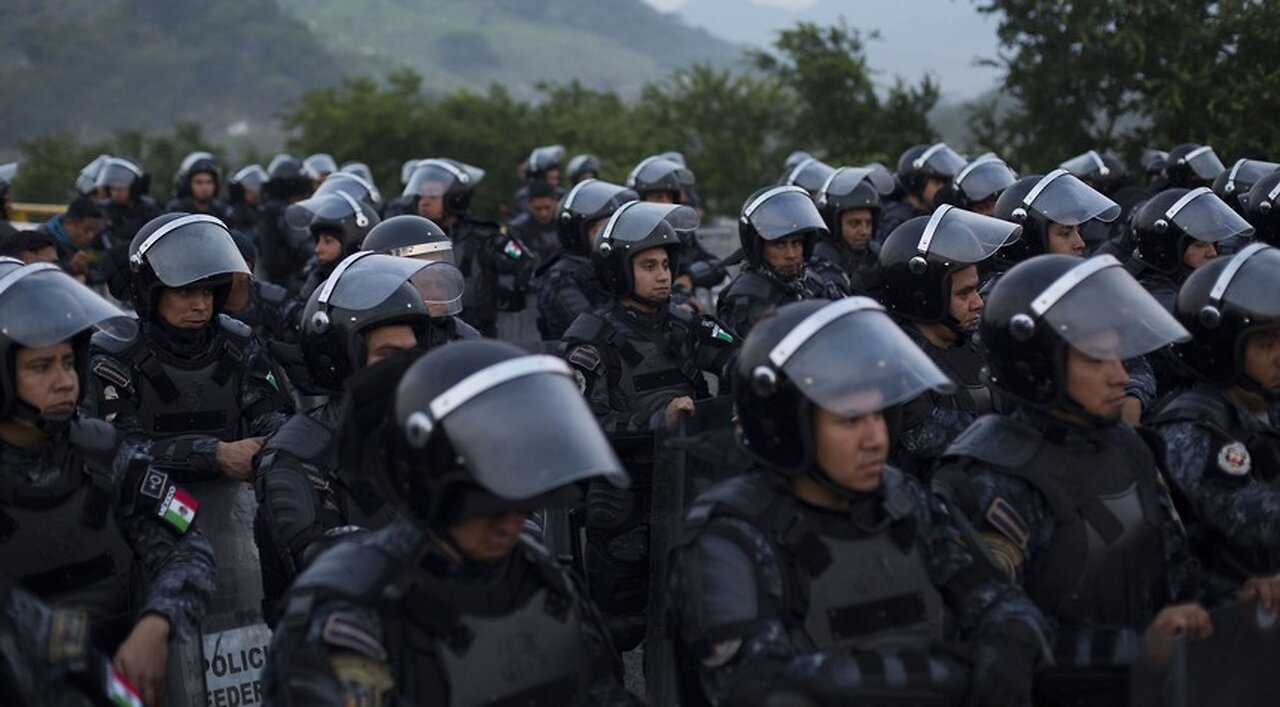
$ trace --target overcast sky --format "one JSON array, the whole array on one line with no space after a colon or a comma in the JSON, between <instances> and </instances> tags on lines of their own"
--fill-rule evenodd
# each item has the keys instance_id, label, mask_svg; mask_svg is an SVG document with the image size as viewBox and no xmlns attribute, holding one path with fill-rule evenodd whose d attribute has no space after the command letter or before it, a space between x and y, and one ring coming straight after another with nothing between
<instances>
[{"instance_id":1,"label":"overcast sky","mask_svg":"<svg viewBox=\"0 0 1280 707\"><path fill-rule=\"evenodd\" d=\"M995 86L999 77L995 70L973 65L977 56L993 57L997 48L995 18L979 14L973 0L899 0L890 3L879 0L645 0L659 9L680 14L689 24L699 26L730 41L766 46L776 32L803 20L829 24L843 17L852 25L865 30L880 29L881 41L868 43L867 52L871 66L881 71L880 82L891 82L894 74L913 82L926 72L934 73L948 99L969 99Z\"/></svg>"}]
</instances>

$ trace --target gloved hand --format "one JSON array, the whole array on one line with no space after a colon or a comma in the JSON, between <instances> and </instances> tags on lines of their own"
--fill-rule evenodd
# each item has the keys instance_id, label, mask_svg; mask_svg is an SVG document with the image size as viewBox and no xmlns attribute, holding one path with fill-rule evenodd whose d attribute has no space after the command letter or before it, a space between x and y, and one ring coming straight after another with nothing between
<instances>
[{"instance_id":1,"label":"gloved hand","mask_svg":"<svg viewBox=\"0 0 1280 707\"><path fill-rule=\"evenodd\" d=\"M1031 704L1031 696L1033 677L1041 649L1040 642L1031 629L1023 625L1011 622L997 627L976 642L974 649L972 684L967 704L971 707L1021 707Z\"/></svg>"}]
</instances>

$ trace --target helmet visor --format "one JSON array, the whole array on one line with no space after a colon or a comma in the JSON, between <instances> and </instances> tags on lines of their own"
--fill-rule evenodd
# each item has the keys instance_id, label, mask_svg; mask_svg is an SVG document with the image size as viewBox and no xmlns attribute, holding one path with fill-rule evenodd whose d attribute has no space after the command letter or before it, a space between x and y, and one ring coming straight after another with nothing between
<instances>
[{"instance_id":1,"label":"helmet visor","mask_svg":"<svg viewBox=\"0 0 1280 707\"><path fill-rule=\"evenodd\" d=\"M225 225L216 218L202 215L191 215L166 223L141 244L137 254L150 264L160 282L171 288L179 288L210 277L237 273L250 274L247 265Z\"/></svg>"},{"instance_id":2,"label":"helmet visor","mask_svg":"<svg viewBox=\"0 0 1280 707\"><path fill-rule=\"evenodd\" d=\"M133 336L137 325L135 320L51 264L41 263L13 269L0 278L0 333L26 347L42 347L65 341L91 327L96 327L117 338L127 339Z\"/></svg>"},{"instance_id":3,"label":"helmet visor","mask_svg":"<svg viewBox=\"0 0 1280 707\"><path fill-rule=\"evenodd\" d=\"M696 180L693 172L680 164L661 157L653 157L642 162L631 172L626 184L633 189L641 186L660 184L676 189L694 185Z\"/></svg>"},{"instance_id":4,"label":"helmet visor","mask_svg":"<svg viewBox=\"0 0 1280 707\"><path fill-rule=\"evenodd\" d=\"M956 185L963 193L966 199L972 203L987 201L996 197L1017 180L1017 176L1007 164L996 158L986 158L970 163L955 178Z\"/></svg>"},{"instance_id":5,"label":"helmet visor","mask_svg":"<svg viewBox=\"0 0 1280 707\"><path fill-rule=\"evenodd\" d=\"M1273 162L1245 159L1241 159L1236 162L1228 173L1227 183L1231 185L1235 193L1247 192L1256 182L1280 168L1280 164Z\"/></svg>"},{"instance_id":6,"label":"helmet visor","mask_svg":"<svg viewBox=\"0 0 1280 707\"><path fill-rule=\"evenodd\" d=\"M1184 232L1197 240L1205 242L1217 242L1237 235L1251 235L1254 231L1253 227L1210 190L1204 186L1189 192L1171 206L1165 215Z\"/></svg>"},{"instance_id":7,"label":"helmet visor","mask_svg":"<svg viewBox=\"0 0 1280 707\"><path fill-rule=\"evenodd\" d=\"M766 240L773 240L813 230L827 232L827 228L808 193L799 187L790 186L776 188L766 191L744 207L743 215L755 229L760 236Z\"/></svg>"},{"instance_id":8,"label":"helmet visor","mask_svg":"<svg viewBox=\"0 0 1280 707\"><path fill-rule=\"evenodd\" d=\"M1024 205L1042 215L1050 221L1069 226L1082 224L1093 219L1105 222L1112 222L1121 214L1120 206L1063 169L1059 169L1047 175L1036 184L1023 200Z\"/></svg>"},{"instance_id":9,"label":"helmet visor","mask_svg":"<svg viewBox=\"0 0 1280 707\"><path fill-rule=\"evenodd\" d=\"M354 197L347 193L338 191L312 197L288 206L285 213L286 222L291 228L304 229L308 227L314 222L326 222L335 223L353 218L359 228L366 228L372 225L372 220Z\"/></svg>"},{"instance_id":10,"label":"helmet visor","mask_svg":"<svg viewBox=\"0 0 1280 707\"><path fill-rule=\"evenodd\" d=\"M615 211L621 204L638 199L638 195L631 189L607 182L592 179L581 182L566 194L560 206L560 212L587 217L601 214L610 204Z\"/></svg>"},{"instance_id":11,"label":"helmet visor","mask_svg":"<svg viewBox=\"0 0 1280 707\"><path fill-rule=\"evenodd\" d=\"M952 177L964 168L968 161L944 143L936 143L928 148L912 164L917 169L925 169L941 176Z\"/></svg>"},{"instance_id":12,"label":"helmet visor","mask_svg":"<svg viewBox=\"0 0 1280 707\"><path fill-rule=\"evenodd\" d=\"M134 165L124 160L112 158L104 162L96 177L95 185L100 188L128 188L141 177L141 171Z\"/></svg>"},{"instance_id":13,"label":"helmet visor","mask_svg":"<svg viewBox=\"0 0 1280 707\"><path fill-rule=\"evenodd\" d=\"M410 277L410 281L418 290L431 318L438 318L460 314L462 310L462 298L465 287L463 274L454 266L448 262L431 262Z\"/></svg>"},{"instance_id":14,"label":"helmet visor","mask_svg":"<svg viewBox=\"0 0 1280 707\"><path fill-rule=\"evenodd\" d=\"M379 204L382 198L380 193L371 181L360 175L350 172L339 172L329 176L314 192L313 197L335 193L341 191L346 193L358 200L366 201L372 204Z\"/></svg>"},{"instance_id":15,"label":"helmet visor","mask_svg":"<svg viewBox=\"0 0 1280 707\"><path fill-rule=\"evenodd\" d=\"M551 145L535 148L530 154L526 167L527 171L537 173L560 165L566 154L565 148L561 145Z\"/></svg>"},{"instance_id":16,"label":"helmet visor","mask_svg":"<svg viewBox=\"0 0 1280 707\"><path fill-rule=\"evenodd\" d=\"M1185 159L1187 164L1198 177L1205 180L1214 180L1226 167L1211 146L1203 146L1188 153Z\"/></svg>"},{"instance_id":17,"label":"helmet visor","mask_svg":"<svg viewBox=\"0 0 1280 707\"><path fill-rule=\"evenodd\" d=\"M831 200L839 200L850 196L860 183L865 181L881 196L892 193L895 185L890 174L863 167L856 168L842 167L831 174L819 192L819 196L825 196Z\"/></svg>"},{"instance_id":18,"label":"helmet visor","mask_svg":"<svg viewBox=\"0 0 1280 707\"><path fill-rule=\"evenodd\" d=\"M578 389L569 367L560 360L549 356L522 356L491 366L471 375L432 401L428 415L442 425L456 451L467 460L467 467L480 485L501 498L515 500L529 499L588 478L603 477L621 488L629 484L628 477ZM555 414L529 415L530 410L555 410Z\"/></svg>"},{"instance_id":19,"label":"helmet visor","mask_svg":"<svg viewBox=\"0 0 1280 707\"><path fill-rule=\"evenodd\" d=\"M1106 165L1101 155L1093 150L1091 150L1065 161L1059 165L1060 168L1081 179L1087 178L1104 177L1109 175L1110 170Z\"/></svg>"},{"instance_id":20,"label":"helmet visor","mask_svg":"<svg viewBox=\"0 0 1280 707\"><path fill-rule=\"evenodd\" d=\"M1173 343L1190 339L1189 333L1111 256L1099 256L1083 262L1060 277L1032 302L1032 311L1070 344L1092 358L1104 360L1124 360L1148 353Z\"/></svg>"},{"instance_id":21,"label":"helmet visor","mask_svg":"<svg viewBox=\"0 0 1280 707\"><path fill-rule=\"evenodd\" d=\"M253 164L242 168L234 174L231 180L232 183L240 184L250 191L260 191L268 178L266 171L259 165Z\"/></svg>"},{"instance_id":22,"label":"helmet visor","mask_svg":"<svg viewBox=\"0 0 1280 707\"><path fill-rule=\"evenodd\" d=\"M110 159L108 155L103 154L98 156L84 167L80 171L76 179L76 187L78 192L82 194L86 194L94 191L97 187L97 177L105 163Z\"/></svg>"},{"instance_id":23,"label":"helmet visor","mask_svg":"<svg viewBox=\"0 0 1280 707\"><path fill-rule=\"evenodd\" d=\"M771 362L782 369L808 399L832 413L846 417L865 415L910 400L928 390L946 391L955 387L948 378L871 299L863 297L850 297L827 305L816 311L790 331L769 354Z\"/></svg>"},{"instance_id":24,"label":"helmet visor","mask_svg":"<svg viewBox=\"0 0 1280 707\"><path fill-rule=\"evenodd\" d=\"M1280 278L1280 249L1254 244L1235 255L1219 275L1211 293L1211 299L1229 303L1257 318L1275 320L1280 319L1280 297L1275 296L1274 285Z\"/></svg>"},{"instance_id":25,"label":"helmet visor","mask_svg":"<svg viewBox=\"0 0 1280 707\"><path fill-rule=\"evenodd\" d=\"M430 264L425 261L362 251L349 256L340 263L320 288L319 301L337 307L353 310L364 310L372 308L385 300L401 286Z\"/></svg>"},{"instance_id":26,"label":"helmet visor","mask_svg":"<svg viewBox=\"0 0 1280 707\"><path fill-rule=\"evenodd\" d=\"M813 158L809 158L787 172L782 184L798 186L810 192L818 192L836 170L832 166Z\"/></svg>"},{"instance_id":27,"label":"helmet visor","mask_svg":"<svg viewBox=\"0 0 1280 707\"><path fill-rule=\"evenodd\" d=\"M972 264L979 263L994 254L1001 248L1017 241L1021 237L1022 228L1016 224L946 205L941 205L929 218L917 246L917 251L923 254L931 254L954 262Z\"/></svg>"},{"instance_id":28,"label":"helmet visor","mask_svg":"<svg viewBox=\"0 0 1280 707\"><path fill-rule=\"evenodd\" d=\"M689 206L632 201L617 210L607 223L599 238L601 242L606 240L627 243L635 243L647 239L658 227L660 223L667 222L677 233L696 229L699 222L698 212Z\"/></svg>"},{"instance_id":29,"label":"helmet visor","mask_svg":"<svg viewBox=\"0 0 1280 707\"><path fill-rule=\"evenodd\" d=\"M307 157L303 162L303 171L309 178L316 179L333 173L338 170L337 163L331 155L323 153L318 153Z\"/></svg>"}]
</instances>

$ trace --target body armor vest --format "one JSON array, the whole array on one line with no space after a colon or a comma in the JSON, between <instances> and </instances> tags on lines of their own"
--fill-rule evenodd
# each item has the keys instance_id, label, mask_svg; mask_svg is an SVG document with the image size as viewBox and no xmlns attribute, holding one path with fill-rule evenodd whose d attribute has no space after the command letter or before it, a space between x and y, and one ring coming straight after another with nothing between
<instances>
[{"instance_id":1,"label":"body armor vest","mask_svg":"<svg viewBox=\"0 0 1280 707\"><path fill-rule=\"evenodd\" d=\"M609 298L597 282L594 268L587 257L563 250L547 268L537 289L538 307L540 314L540 329L544 340L558 341L570 327L573 321L581 312L572 312L563 300L562 291L571 288L578 290L591 308L605 304Z\"/></svg>"},{"instance_id":2,"label":"body armor vest","mask_svg":"<svg viewBox=\"0 0 1280 707\"><path fill-rule=\"evenodd\" d=\"M968 343L955 345L944 349L931 345L927 345L917 342L935 364L954 381L958 384L955 392L949 395L938 395L939 400L944 402L946 407L980 415L992 412L992 400L990 391L981 381L980 373L984 362L981 352Z\"/></svg>"}]
</instances>

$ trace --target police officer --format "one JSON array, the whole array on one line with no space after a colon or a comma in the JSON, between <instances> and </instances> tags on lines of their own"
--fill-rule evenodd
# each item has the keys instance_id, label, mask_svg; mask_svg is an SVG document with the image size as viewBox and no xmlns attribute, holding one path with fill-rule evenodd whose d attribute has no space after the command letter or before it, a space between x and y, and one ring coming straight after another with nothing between
<instances>
[{"instance_id":1,"label":"police officer","mask_svg":"<svg viewBox=\"0 0 1280 707\"><path fill-rule=\"evenodd\" d=\"M755 322L783 303L816 297L837 298L844 294L836 282L807 271L806 266L818 239L830 236L827 228L807 192L796 186L780 186L758 190L745 202L738 224L739 236L745 262L741 270L717 298L716 315L740 335L746 335Z\"/></svg>"},{"instance_id":2,"label":"police officer","mask_svg":"<svg viewBox=\"0 0 1280 707\"><path fill-rule=\"evenodd\" d=\"M104 221L102 225L104 237L108 239L110 246L118 246L129 242L142 226L160 214L160 209L148 194L150 178L141 166L132 160L121 157L112 157L105 160L96 174L95 185L104 194L106 200L102 207Z\"/></svg>"},{"instance_id":3,"label":"police officer","mask_svg":"<svg viewBox=\"0 0 1280 707\"><path fill-rule=\"evenodd\" d=\"M466 279L463 312L464 320L487 337L497 336L496 322L499 309L524 308L526 292L536 261L522 244L504 234L496 223L476 220L468 216L468 208L475 188L486 173L481 169L446 159L426 159L416 163L402 196L411 201L413 213L430 220L443 229L453 245L454 261Z\"/></svg>"},{"instance_id":4,"label":"police officer","mask_svg":"<svg viewBox=\"0 0 1280 707\"><path fill-rule=\"evenodd\" d=\"M973 160L957 173L951 182L947 191L948 201L955 206L984 215L990 216L994 215L996 201L1006 189L1019 179L1017 175L1003 160L993 154L988 153Z\"/></svg>"},{"instance_id":5,"label":"police officer","mask_svg":"<svg viewBox=\"0 0 1280 707\"><path fill-rule=\"evenodd\" d=\"M599 179L601 175L601 164L599 158L590 154L579 154L570 159L566 167L567 174L571 187L589 179Z\"/></svg>"},{"instance_id":6,"label":"police officer","mask_svg":"<svg viewBox=\"0 0 1280 707\"><path fill-rule=\"evenodd\" d=\"M91 332L96 325L116 335L127 335L133 323L120 311L51 265L0 260L0 318L5 322L0 341L0 443L0 513L5 523L5 541L0 544L0 564L25 588L64 611L50 638L50 659L71 658L73 651L82 650L87 635L142 692L148 704L159 704L163 693L170 639L189 634L201 619L213 593L214 559L208 542L192 522L197 506L159 467L149 467L146 447L123 445L113 427L80 410Z\"/></svg>"},{"instance_id":7,"label":"police officer","mask_svg":"<svg viewBox=\"0 0 1280 707\"><path fill-rule=\"evenodd\" d=\"M539 546L519 534L527 512L567 504L579 494L576 484L593 479L625 487L627 478L578 393L568 366L551 356L526 356L509 343L482 340L457 343L430 353L411 365L397 388L382 465L410 519L337 546L317 559L295 582L273 640L264 686L268 700L276 704L338 705L349 704L499 704L638 705L621 687L618 662L597 614L572 577ZM493 430L501 430L503 444L494 444Z\"/></svg>"},{"instance_id":8,"label":"police officer","mask_svg":"<svg viewBox=\"0 0 1280 707\"><path fill-rule=\"evenodd\" d=\"M1254 576L1272 576L1280 572L1280 500L1280 436L1271 412L1280 384L1280 308L1270 295L1280 274L1280 252L1263 244L1252 244L1231 258L1218 258L1190 275L1179 293L1176 315L1194 338L1174 347L1177 358L1195 374L1196 382L1166 400L1148 424L1161 435L1167 448L1169 478L1190 512L1184 518L1193 543L1203 563L1238 586Z\"/></svg>"},{"instance_id":9,"label":"police officer","mask_svg":"<svg viewBox=\"0 0 1280 707\"><path fill-rule=\"evenodd\" d=\"M222 215L223 220L231 228L251 235L257 240L261 216L260 208L263 202L263 189L269 177L266 171L260 165L253 164L240 168L228 182L228 199Z\"/></svg>"},{"instance_id":10,"label":"police officer","mask_svg":"<svg viewBox=\"0 0 1280 707\"><path fill-rule=\"evenodd\" d=\"M1151 435L1138 433L1120 418L1127 376L1121 361L1187 338L1187 332L1108 255L1085 260L1061 255L1044 255L1020 263L1003 276L988 299L979 327L992 387L1019 404L1011 415L984 415L950 446L933 483L977 528L1000 567L1058 625L1056 667L1039 675L1037 691L1046 704L1128 704L1128 671L1138 631L1161 643L1181 634L1194 641L1212 631L1207 611L1197 602L1203 590L1161 475L1163 458Z\"/></svg>"},{"instance_id":11,"label":"police officer","mask_svg":"<svg viewBox=\"0 0 1280 707\"><path fill-rule=\"evenodd\" d=\"M533 181L528 184L525 194L526 209L507 224L507 233L517 241L525 246L542 262L549 260L559 252L560 244L557 234L556 206L563 193L547 181Z\"/></svg>"},{"instance_id":12,"label":"police officer","mask_svg":"<svg viewBox=\"0 0 1280 707\"><path fill-rule=\"evenodd\" d=\"M1275 172L1259 179L1251 188L1244 200L1244 210L1243 215L1255 229L1255 240L1275 246L1280 245L1280 172Z\"/></svg>"},{"instance_id":13,"label":"police officer","mask_svg":"<svg viewBox=\"0 0 1280 707\"><path fill-rule=\"evenodd\" d=\"M208 152L198 151L189 154L183 159L174 175L173 182L175 197L165 207L165 212L203 213L221 217L224 210L223 204L216 199L222 182L222 170L215 157Z\"/></svg>"},{"instance_id":14,"label":"police officer","mask_svg":"<svg viewBox=\"0 0 1280 707\"><path fill-rule=\"evenodd\" d=\"M1167 181L1167 188L1188 189L1209 186L1226 167L1211 146L1194 143L1184 143L1170 149L1165 162L1164 174Z\"/></svg>"},{"instance_id":15,"label":"police officer","mask_svg":"<svg viewBox=\"0 0 1280 707\"><path fill-rule=\"evenodd\" d=\"M1214 181L1212 187L1215 194L1239 214L1246 217L1245 211L1249 190L1262 178L1280 170L1280 164L1261 160L1239 159L1228 169L1223 171Z\"/></svg>"},{"instance_id":16,"label":"police officer","mask_svg":"<svg viewBox=\"0 0 1280 707\"><path fill-rule=\"evenodd\" d=\"M1041 614L986 561L982 547L939 499L909 477L885 463L889 444L883 410L929 390L947 390L952 384L869 298L853 297L831 303L807 302L787 305L757 324L733 367L733 394L740 440L758 466L706 491L688 514L672 574L674 621L688 666L694 669L711 704L953 704L1026 705L1032 674L1045 645ZM972 645L972 669L936 648L943 642L961 640Z\"/></svg>"},{"instance_id":17,"label":"police officer","mask_svg":"<svg viewBox=\"0 0 1280 707\"><path fill-rule=\"evenodd\" d=\"M426 346L430 316L418 290L410 280L431 263L362 251L347 258L308 302L302 320L300 344L305 373L297 383L309 393L330 396L322 407L292 416L267 442L255 462L258 509L254 528L262 565L263 611L270 624L278 617L277 602L299 571L353 526L374 529L384 526L393 516L384 494L356 470L341 468L336 437L342 419L344 384L353 373L403 352Z\"/></svg>"},{"instance_id":18,"label":"police officer","mask_svg":"<svg viewBox=\"0 0 1280 707\"><path fill-rule=\"evenodd\" d=\"M842 167L834 172L816 192L815 202L829 232L815 244L812 257L814 266L824 262L844 276L847 291L865 292L868 288L864 271L875 266L878 260L881 245L873 240L879 224L882 204L880 189L871 181L874 177L870 169ZM892 184L886 186L892 190Z\"/></svg>"},{"instance_id":19,"label":"police officer","mask_svg":"<svg viewBox=\"0 0 1280 707\"><path fill-rule=\"evenodd\" d=\"M301 169L302 175L311 181L311 191L317 190L330 175L338 171L338 165L332 156L326 153L314 153L303 159Z\"/></svg>"},{"instance_id":20,"label":"police officer","mask_svg":"<svg viewBox=\"0 0 1280 707\"><path fill-rule=\"evenodd\" d=\"M818 192L836 170L832 166L813 157L808 157L795 164L794 166L788 167L779 180L777 184L798 186L806 191L813 197L817 196Z\"/></svg>"},{"instance_id":21,"label":"police officer","mask_svg":"<svg viewBox=\"0 0 1280 707\"><path fill-rule=\"evenodd\" d=\"M560 166L566 155L565 148L561 145L549 145L534 148L518 167L518 173L522 180L513 197L511 204L511 215L513 220L527 214L529 209L529 190L536 182L550 185L553 191L552 201L557 202L564 194L564 190L560 188Z\"/></svg>"},{"instance_id":22,"label":"police officer","mask_svg":"<svg viewBox=\"0 0 1280 707\"><path fill-rule=\"evenodd\" d=\"M934 462L954 439L980 415L992 410L991 397L980 378L981 354L973 339L984 304L979 291L979 264L1020 237L1022 230L1017 225L943 204L928 217L916 217L900 225L885 241L878 267L882 301L887 310L900 320L908 336L958 387L947 393L931 391L904 403L890 458L901 471L925 481Z\"/></svg>"},{"instance_id":23,"label":"police officer","mask_svg":"<svg viewBox=\"0 0 1280 707\"><path fill-rule=\"evenodd\" d=\"M578 315L606 303L611 297L601 286L590 256L596 237L604 227L608 218L622 205L639 197L630 189L603 181L589 179L577 183L560 202L557 209L557 226L561 249L551 260L540 264L536 278L539 315L539 330L544 340L559 341Z\"/></svg>"},{"instance_id":24,"label":"police officer","mask_svg":"<svg viewBox=\"0 0 1280 707\"><path fill-rule=\"evenodd\" d=\"M311 179L303 174L301 162L293 156L282 153L274 157L267 167L268 179L262 187L266 198L259 212L261 219L258 231L258 243L261 271L258 275L295 293L301 282L302 270L314 252L314 243L306 229L291 227L285 218L288 206L307 198L313 190Z\"/></svg>"},{"instance_id":25,"label":"police officer","mask_svg":"<svg viewBox=\"0 0 1280 707\"><path fill-rule=\"evenodd\" d=\"M613 214L598 237L591 256L601 283L613 301L577 317L563 336L561 349L602 429L613 437L644 437L662 428L676 430L680 416L693 413L695 400L711 397L702 371L720 375L734 349L735 337L711 317L695 315L670 301L673 266L682 248L676 230L696 227L697 215L690 207L630 201ZM587 573L592 595L599 604L621 649L634 648L643 634L648 585L648 544L649 488L652 459L643 452L630 460L636 487L625 491L597 484L587 500Z\"/></svg>"},{"instance_id":26,"label":"police officer","mask_svg":"<svg viewBox=\"0 0 1280 707\"><path fill-rule=\"evenodd\" d=\"M881 223L881 231L876 237L882 241L899 225L914 216L927 215L938 205L937 197L966 165L967 161L943 142L930 145L916 145L903 152L898 160L896 176L897 181L903 192L903 200L886 204Z\"/></svg>"},{"instance_id":27,"label":"police officer","mask_svg":"<svg viewBox=\"0 0 1280 707\"><path fill-rule=\"evenodd\" d=\"M358 250L365 238L380 221L375 209L369 204L343 191L338 191L315 196L291 205L286 209L286 222L292 229L304 229L311 234L314 255L305 268L300 295L306 299L324 282L343 259Z\"/></svg>"},{"instance_id":28,"label":"police officer","mask_svg":"<svg viewBox=\"0 0 1280 707\"><path fill-rule=\"evenodd\" d=\"M683 204L698 209L694 195L695 175L687 167L680 153L671 152L649 157L637 164L626 180L626 186L638 194L641 200L653 203ZM677 274L672 296L677 303L686 304L701 312L701 306L693 296L696 288L711 288L721 283L727 275L722 261L704 248L698 240L696 230L677 232L684 247L680 260L680 270Z\"/></svg>"}]
</instances>

